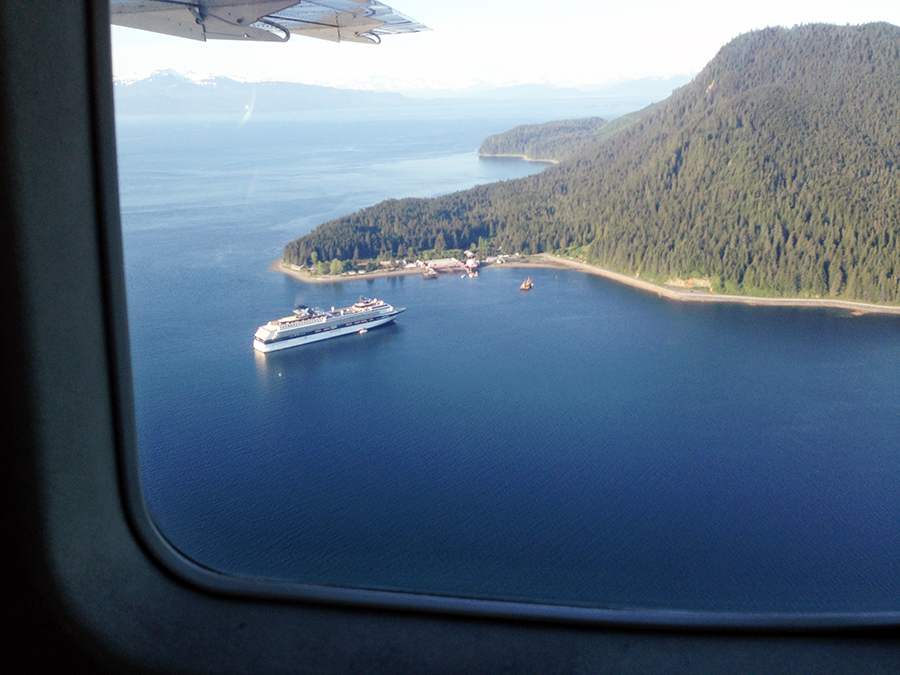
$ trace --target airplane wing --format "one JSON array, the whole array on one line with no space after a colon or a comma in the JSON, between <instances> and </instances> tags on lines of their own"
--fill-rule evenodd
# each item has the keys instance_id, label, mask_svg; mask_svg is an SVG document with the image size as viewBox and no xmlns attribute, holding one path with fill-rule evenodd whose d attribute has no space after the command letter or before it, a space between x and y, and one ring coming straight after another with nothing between
<instances>
[{"instance_id":1,"label":"airplane wing","mask_svg":"<svg viewBox=\"0 0 900 675\"><path fill-rule=\"evenodd\" d=\"M292 34L336 41L379 43L382 35L424 31L429 28L375 0L247 0L111 0L111 20L113 24L198 40L217 39L268 41L287 41Z\"/></svg>"}]
</instances>

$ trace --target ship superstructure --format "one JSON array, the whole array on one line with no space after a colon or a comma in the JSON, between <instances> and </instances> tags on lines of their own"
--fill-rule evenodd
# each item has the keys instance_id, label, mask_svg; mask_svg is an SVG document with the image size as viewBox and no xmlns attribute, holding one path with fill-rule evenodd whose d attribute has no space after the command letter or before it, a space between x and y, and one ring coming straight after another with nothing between
<instances>
[{"instance_id":1,"label":"ship superstructure","mask_svg":"<svg viewBox=\"0 0 900 675\"><path fill-rule=\"evenodd\" d=\"M257 351L268 352L283 349L356 332L362 332L391 321L406 308L396 308L380 300L361 297L359 301L346 308L326 310L304 307L295 309L293 315L269 322L257 330L254 337L253 346Z\"/></svg>"}]
</instances>

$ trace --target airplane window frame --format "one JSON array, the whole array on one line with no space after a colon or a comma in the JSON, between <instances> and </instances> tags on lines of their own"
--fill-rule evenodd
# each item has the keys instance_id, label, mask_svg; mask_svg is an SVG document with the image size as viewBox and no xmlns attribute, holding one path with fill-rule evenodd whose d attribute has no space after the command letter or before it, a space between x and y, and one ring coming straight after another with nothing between
<instances>
[{"instance_id":1,"label":"airplane window frame","mask_svg":"<svg viewBox=\"0 0 900 675\"><path fill-rule=\"evenodd\" d=\"M826 616L816 625L698 626L685 617L664 625L617 615L601 623L583 623L575 616L528 614L513 617L506 607L477 614L458 614L470 609L402 598L377 608L358 596L267 597L266 588L249 579L236 595L213 570L171 568L170 552L147 536L146 524L127 507L135 488L127 466L135 438L129 363L115 165L108 2L3 3L0 12L0 142L7 170L1 179L0 292L5 314L3 361L8 422L0 432L2 447L10 448L0 532L17 544L3 553L7 601L2 610L16 642L13 654L34 664L55 663L77 672L282 672L289 669L329 672L648 672L738 672L815 670L819 672L898 672L900 657L896 628L880 616L852 628Z\"/></svg>"}]
</instances>

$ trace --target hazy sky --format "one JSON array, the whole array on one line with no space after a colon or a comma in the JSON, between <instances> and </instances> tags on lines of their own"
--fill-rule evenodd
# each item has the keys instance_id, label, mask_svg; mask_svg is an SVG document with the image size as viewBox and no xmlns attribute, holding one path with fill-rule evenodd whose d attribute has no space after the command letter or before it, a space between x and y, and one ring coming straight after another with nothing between
<instances>
[{"instance_id":1,"label":"hazy sky","mask_svg":"<svg viewBox=\"0 0 900 675\"><path fill-rule=\"evenodd\" d=\"M900 0L762 0L728 3L716 0L480 0L386 0L389 6L433 28L425 33L385 37L381 46L339 43L295 37L286 44L235 43L228 41L197 42L117 27L113 28L114 71L117 77L145 76L154 70L172 68L204 75L221 75L252 80L278 80L347 87L400 90L426 87L457 88L483 83L501 86L525 83L548 83L562 86L597 84L639 77L697 73L724 44L741 33L765 26L820 22L841 24L885 21L900 25Z\"/></svg>"}]
</instances>

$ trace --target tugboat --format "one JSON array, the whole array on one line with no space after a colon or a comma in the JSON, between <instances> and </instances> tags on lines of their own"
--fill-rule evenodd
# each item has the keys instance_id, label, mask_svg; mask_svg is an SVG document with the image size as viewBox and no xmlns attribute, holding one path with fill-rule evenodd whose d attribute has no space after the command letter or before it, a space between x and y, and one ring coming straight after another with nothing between
<instances>
[{"instance_id":1,"label":"tugboat","mask_svg":"<svg viewBox=\"0 0 900 675\"><path fill-rule=\"evenodd\" d=\"M530 277L526 277L526 278L520 286L520 290L524 291L531 290L534 285Z\"/></svg>"}]
</instances>

